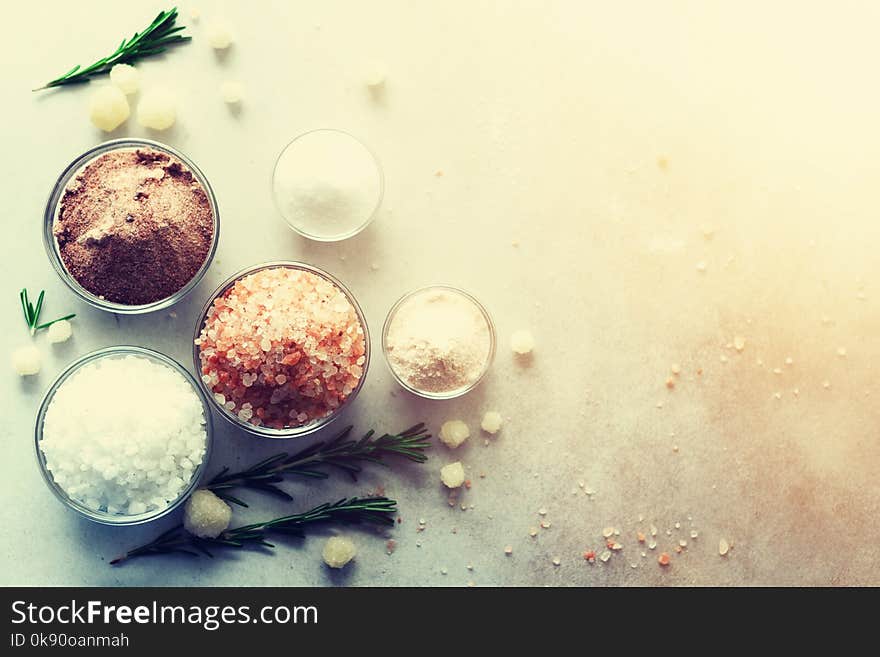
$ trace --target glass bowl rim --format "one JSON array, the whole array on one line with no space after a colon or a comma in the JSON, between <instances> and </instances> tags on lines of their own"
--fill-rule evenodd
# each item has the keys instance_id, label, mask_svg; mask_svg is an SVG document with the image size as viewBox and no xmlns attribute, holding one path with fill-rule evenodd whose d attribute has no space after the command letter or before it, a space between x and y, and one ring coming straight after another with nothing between
<instances>
[{"instance_id":1,"label":"glass bowl rim","mask_svg":"<svg viewBox=\"0 0 880 657\"><path fill-rule=\"evenodd\" d=\"M343 241L357 235L371 225L379 211L384 200L385 186L385 179L382 164L374 150L360 139L351 133L343 129L328 127L319 127L302 132L286 143L277 156L273 165L270 183L270 191L274 206L287 227L304 238L314 241L329 243ZM368 152L375 164L379 179L379 193L374 207L365 220L357 227L347 232L328 237L314 234L292 225L287 219L278 201L275 189L275 178L278 166L287 149L300 139L317 132L336 132L347 136L359 144Z\"/></svg>"},{"instance_id":2,"label":"glass bowl rim","mask_svg":"<svg viewBox=\"0 0 880 657\"><path fill-rule=\"evenodd\" d=\"M201 280L213 261L220 238L220 220L219 207L212 187L206 175L190 158L178 150L164 143L144 138L125 137L102 142L88 149L77 156L62 170L51 190L44 209L42 234L44 247L53 268L66 285L81 299L92 307L119 314L133 315L147 313L167 308L177 303L193 290ZM147 147L164 152L180 160L194 175L202 186L210 202L213 218L212 243L200 268L186 284L172 295L147 304L129 305L104 300L85 289L68 271L61 258L53 230L57 211L65 190L73 177L93 160L109 151Z\"/></svg>"},{"instance_id":3,"label":"glass bowl rim","mask_svg":"<svg viewBox=\"0 0 880 657\"><path fill-rule=\"evenodd\" d=\"M213 423L208 399L190 372L174 359L156 350L132 345L114 345L92 351L75 360L58 375L44 394L37 414L34 432L36 457L42 477L52 492L65 506L91 521L110 526L129 526L140 525L164 517L182 505L203 479L212 452L213 442ZM48 409L57 392L67 380L86 364L108 357L127 355L141 356L165 365L183 376L201 402L205 424L205 452L202 461L194 471L189 483L175 500L162 509L134 515L114 514L93 510L74 500L54 481L54 477L48 469L40 445L43 435L43 427Z\"/></svg>"},{"instance_id":4,"label":"glass bowl rim","mask_svg":"<svg viewBox=\"0 0 880 657\"><path fill-rule=\"evenodd\" d=\"M244 268L232 275L219 285L209 297L198 316L192 341L194 371L198 374L195 378L215 409L228 421L234 425L255 436L281 440L307 437L328 426L339 418L343 409L355 400L366 380L371 360L371 341L367 319L359 303L349 288L338 279L319 267L298 261L279 260L260 263ZM342 404L329 415L302 426L283 429L275 429L251 424L242 420L221 406L215 398L213 393L202 379L202 368L199 356L201 347L194 342L199 337L206 321L208 312L215 300L225 293L237 282L247 276L263 270L281 267L295 269L312 273L334 284L346 297L354 309L363 329L365 345L363 372L357 385Z\"/></svg>"},{"instance_id":5,"label":"glass bowl rim","mask_svg":"<svg viewBox=\"0 0 880 657\"><path fill-rule=\"evenodd\" d=\"M428 284L412 290L399 297L389 310L383 323L381 342L383 356L386 364L393 377L399 385L412 394L426 399L439 400L455 399L466 394L478 386L491 368L496 354L497 344L497 334L495 325L487 308L474 295L459 287L446 284ZM474 304L485 318L489 332L489 352L480 374L471 384L448 392L438 393L420 390L412 386L403 380L393 368L388 357L387 338L391 323L394 317L403 304L417 295L435 289L445 290L462 296Z\"/></svg>"}]
</instances>

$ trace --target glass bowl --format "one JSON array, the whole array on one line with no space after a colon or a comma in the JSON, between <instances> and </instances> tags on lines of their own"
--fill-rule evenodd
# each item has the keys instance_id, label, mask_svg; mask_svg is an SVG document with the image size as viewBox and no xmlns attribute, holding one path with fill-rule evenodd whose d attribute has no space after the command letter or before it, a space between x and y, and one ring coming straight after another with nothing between
<instances>
[{"instance_id":1,"label":"glass bowl","mask_svg":"<svg viewBox=\"0 0 880 657\"><path fill-rule=\"evenodd\" d=\"M389 311L383 326L382 337L382 349L386 364L392 375L399 385L408 391L423 398L440 400L457 398L474 389L483 379L490 368L495 356L497 339L495 326L491 317L486 308L472 295L460 288L446 285L429 285L409 292L398 299ZM388 333L393 320L399 309L409 300L417 295L431 290L441 290L461 296L471 303L480 311L486 322L489 334L489 351L484 365L478 377L470 384L450 391L442 392L436 392L421 390L409 384L396 372L389 359L387 341Z\"/></svg>"},{"instance_id":2,"label":"glass bowl","mask_svg":"<svg viewBox=\"0 0 880 657\"><path fill-rule=\"evenodd\" d=\"M170 307L189 293L201 280L213 260L219 239L219 214L217 202L212 188L203 172L186 156L172 147L152 140L136 138L122 138L105 142L86 151L73 160L63 171L56 181L45 207L43 225L43 242L51 264L60 277L77 296L93 307L119 314L142 314ZM170 296L147 304L128 305L105 300L85 289L68 271L61 257L53 229L60 202L69 183L83 168L96 158L112 150L148 148L165 153L181 161L193 174L203 188L210 202L213 218L213 231L212 242L204 262L194 276L179 290Z\"/></svg>"},{"instance_id":3,"label":"glass bowl","mask_svg":"<svg viewBox=\"0 0 880 657\"><path fill-rule=\"evenodd\" d=\"M138 525L166 516L181 505L197 487L206 469L211 454L213 429L209 404L206 396L192 375L176 361L156 351L140 347L123 345L104 348L90 353L75 361L62 372L46 392L38 411L35 428L35 450L40 471L49 488L60 501L83 517L102 524L119 526ZM201 463L196 468L189 483L175 500L164 508L152 510L141 514L112 514L105 511L95 510L70 497L54 480L52 473L47 468L45 457L40 447L40 442L43 436L43 426L48 409L57 391L72 375L85 365L100 359L132 355L144 357L170 368L185 378L201 401L204 416L206 436L205 453Z\"/></svg>"},{"instance_id":4,"label":"glass bowl","mask_svg":"<svg viewBox=\"0 0 880 657\"><path fill-rule=\"evenodd\" d=\"M384 195L384 175L380 161L373 151L363 142L346 131L332 128L320 128L300 134L288 143L282 150L276 159L273 169L272 180L272 198L278 211L284 219L286 224L294 231L307 239L323 242L332 242L345 240L356 235L365 229L374 219L382 203ZM276 191L279 164L289 150L297 147L301 140L322 132L336 133L346 136L361 146L371 157L375 165L378 178L378 193L375 205L372 210L359 225L344 232L330 235L313 233L300 226L295 226L288 217Z\"/></svg>"},{"instance_id":5,"label":"glass bowl","mask_svg":"<svg viewBox=\"0 0 880 657\"><path fill-rule=\"evenodd\" d=\"M370 334L366 318L359 304L349 289L340 281L325 271L307 264L293 261L274 261L259 264L239 271L220 285L210 297L203 308L196 325L193 337L193 361L198 383L213 405L224 418L236 426L253 435L278 439L299 438L313 434L337 419L345 408L357 397L367 377L371 354ZM356 386L341 405L330 414L301 426L281 429L255 425L243 420L220 404L214 396L213 392L202 379L202 366L199 356L201 347L194 342L199 337L206 321L208 313L215 300L225 294L236 282L249 275L262 270L281 267L295 269L311 273L321 277L333 284L344 294L356 313L364 333L365 351L361 377Z\"/></svg>"}]
</instances>

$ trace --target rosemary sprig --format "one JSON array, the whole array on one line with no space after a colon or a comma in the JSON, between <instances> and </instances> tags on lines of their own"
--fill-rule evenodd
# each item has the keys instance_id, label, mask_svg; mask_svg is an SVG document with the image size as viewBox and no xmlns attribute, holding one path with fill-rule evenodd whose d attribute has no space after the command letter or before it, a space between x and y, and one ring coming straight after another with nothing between
<instances>
[{"instance_id":1,"label":"rosemary sprig","mask_svg":"<svg viewBox=\"0 0 880 657\"><path fill-rule=\"evenodd\" d=\"M76 314L70 314L48 322L40 324L39 318L43 303L45 291L39 293L36 305L34 305L30 302L26 287L20 291L20 299L25 319L32 336L39 330L47 328L57 322L74 318Z\"/></svg>"},{"instance_id":2,"label":"rosemary sprig","mask_svg":"<svg viewBox=\"0 0 880 657\"><path fill-rule=\"evenodd\" d=\"M273 549L274 545L266 540L271 533L303 538L307 530L322 524L337 524L350 525L363 523L390 526L394 525L393 515L396 511L396 501L385 497L365 498L342 498L334 503L321 504L305 512L226 530L216 538L199 538L187 532L182 525L175 526L149 543L134 549L111 561L110 565L117 565L136 557L178 553L196 557L202 555L214 558L211 549L252 547Z\"/></svg>"},{"instance_id":3,"label":"rosemary sprig","mask_svg":"<svg viewBox=\"0 0 880 657\"><path fill-rule=\"evenodd\" d=\"M117 63L131 63L137 60L164 52L167 47L189 41L192 37L179 34L186 26L174 26L178 13L176 7L166 11L160 12L148 27L139 33L135 33L129 40L123 39L118 48L110 55L85 68L81 68L78 64L66 73L38 88L32 91L37 91L63 85L88 82L90 77L108 72Z\"/></svg>"},{"instance_id":4,"label":"rosemary sprig","mask_svg":"<svg viewBox=\"0 0 880 657\"><path fill-rule=\"evenodd\" d=\"M326 467L335 468L349 474L354 481L362 470L360 463L372 463L387 465L382 459L389 455L398 455L420 464L427 460L426 450L431 445L424 423L420 423L397 434L387 434L374 438L374 431L369 431L359 440L347 439L353 427L348 427L328 441L320 441L292 455L281 453L268 458L242 471L230 473L227 466L204 486L228 502L247 507L246 503L231 494L230 489L245 488L271 494L288 501L293 499L289 494L277 486L287 476L294 475L322 479L327 478L329 473L319 468Z\"/></svg>"}]
</instances>

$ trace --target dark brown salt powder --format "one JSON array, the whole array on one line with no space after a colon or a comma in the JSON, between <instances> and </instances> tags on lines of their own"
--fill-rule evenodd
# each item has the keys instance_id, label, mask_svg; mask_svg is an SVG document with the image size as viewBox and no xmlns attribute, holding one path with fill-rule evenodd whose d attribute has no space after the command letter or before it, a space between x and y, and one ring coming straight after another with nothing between
<instances>
[{"instance_id":1,"label":"dark brown salt powder","mask_svg":"<svg viewBox=\"0 0 880 657\"><path fill-rule=\"evenodd\" d=\"M74 279L89 292L105 300L125 305L148 304L167 298L180 290L196 275L208 256L214 235L214 219L211 203L203 186L180 160L164 152L147 148L114 150L101 155L84 167L67 186L60 203L53 230L63 264Z\"/></svg>"}]
</instances>

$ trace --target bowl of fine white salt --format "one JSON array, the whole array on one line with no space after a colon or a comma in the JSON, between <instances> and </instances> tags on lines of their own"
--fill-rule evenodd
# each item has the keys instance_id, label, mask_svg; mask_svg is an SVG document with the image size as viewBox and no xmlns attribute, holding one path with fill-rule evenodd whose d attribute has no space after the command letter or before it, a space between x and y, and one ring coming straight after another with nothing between
<instances>
[{"instance_id":1,"label":"bowl of fine white salt","mask_svg":"<svg viewBox=\"0 0 880 657\"><path fill-rule=\"evenodd\" d=\"M35 429L36 457L45 482L58 499L81 516L106 525L137 525L165 516L183 503L198 484L206 468L211 448L212 425L209 402L191 374L173 359L153 350L132 346L113 346L87 354L69 366L49 388L38 411Z\"/></svg>"},{"instance_id":2,"label":"bowl of fine white salt","mask_svg":"<svg viewBox=\"0 0 880 657\"><path fill-rule=\"evenodd\" d=\"M289 227L302 236L312 240L328 242L344 240L358 234L370 224L380 207L384 192L384 178L378 159L366 145L347 132L337 129L321 128L301 134L285 146L275 163L272 182L275 205Z\"/></svg>"}]
</instances>

